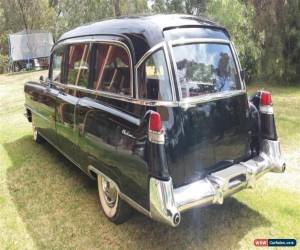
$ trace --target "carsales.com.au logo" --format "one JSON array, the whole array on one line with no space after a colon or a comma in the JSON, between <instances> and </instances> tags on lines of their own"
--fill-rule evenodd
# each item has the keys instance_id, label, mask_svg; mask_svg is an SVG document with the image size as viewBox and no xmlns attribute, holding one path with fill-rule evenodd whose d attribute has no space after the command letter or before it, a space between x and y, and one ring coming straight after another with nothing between
<instances>
[{"instance_id":1,"label":"carsales.com.au logo","mask_svg":"<svg viewBox=\"0 0 300 250\"><path fill-rule=\"evenodd\" d=\"M254 241L254 245L257 247L295 247L297 243L298 242L294 239L255 239Z\"/></svg>"}]
</instances>

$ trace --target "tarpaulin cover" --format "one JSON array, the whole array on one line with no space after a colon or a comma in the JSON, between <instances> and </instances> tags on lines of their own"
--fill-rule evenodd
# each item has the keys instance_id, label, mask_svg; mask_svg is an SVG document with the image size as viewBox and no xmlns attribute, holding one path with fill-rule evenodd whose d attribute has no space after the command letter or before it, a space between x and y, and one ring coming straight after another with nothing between
<instances>
[{"instance_id":1,"label":"tarpaulin cover","mask_svg":"<svg viewBox=\"0 0 300 250\"><path fill-rule=\"evenodd\" d=\"M27 33L23 31L18 33L12 34L9 35L10 51L10 56L12 61L16 61L32 59L36 58L49 57L51 49L53 45L53 38L51 33L47 32L33 32Z\"/></svg>"}]
</instances>

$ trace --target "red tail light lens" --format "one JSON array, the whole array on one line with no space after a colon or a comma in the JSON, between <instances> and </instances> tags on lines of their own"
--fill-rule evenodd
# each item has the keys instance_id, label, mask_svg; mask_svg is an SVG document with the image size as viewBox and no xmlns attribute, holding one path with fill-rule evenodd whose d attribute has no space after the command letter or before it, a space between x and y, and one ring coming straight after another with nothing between
<instances>
[{"instance_id":1,"label":"red tail light lens","mask_svg":"<svg viewBox=\"0 0 300 250\"><path fill-rule=\"evenodd\" d=\"M260 101L260 105L263 106L267 106L272 105L272 100L271 93L267 91L263 91L261 92Z\"/></svg>"},{"instance_id":2,"label":"red tail light lens","mask_svg":"<svg viewBox=\"0 0 300 250\"><path fill-rule=\"evenodd\" d=\"M149 120L149 130L157 132L160 132L162 127L161 118L159 113L152 111L154 112L151 112Z\"/></svg>"}]
</instances>

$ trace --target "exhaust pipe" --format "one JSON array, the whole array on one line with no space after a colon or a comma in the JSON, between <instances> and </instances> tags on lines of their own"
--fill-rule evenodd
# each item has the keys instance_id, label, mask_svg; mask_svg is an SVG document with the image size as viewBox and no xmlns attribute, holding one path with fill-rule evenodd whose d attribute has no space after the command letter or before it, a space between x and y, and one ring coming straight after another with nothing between
<instances>
[{"instance_id":1,"label":"exhaust pipe","mask_svg":"<svg viewBox=\"0 0 300 250\"><path fill-rule=\"evenodd\" d=\"M272 172L279 173L284 173L286 169L286 163L285 162L281 164L276 166L272 169Z\"/></svg>"},{"instance_id":2,"label":"exhaust pipe","mask_svg":"<svg viewBox=\"0 0 300 250\"><path fill-rule=\"evenodd\" d=\"M179 225L181 221L181 216L179 212L176 212L173 216L173 226L175 227Z\"/></svg>"},{"instance_id":3,"label":"exhaust pipe","mask_svg":"<svg viewBox=\"0 0 300 250\"><path fill-rule=\"evenodd\" d=\"M150 216L154 219L158 221L162 222L174 227L178 226L181 220L181 215L177 208L174 200L173 189L172 179L171 178L167 181L162 181L151 177L149 186L150 192Z\"/></svg>"}]
</instances>

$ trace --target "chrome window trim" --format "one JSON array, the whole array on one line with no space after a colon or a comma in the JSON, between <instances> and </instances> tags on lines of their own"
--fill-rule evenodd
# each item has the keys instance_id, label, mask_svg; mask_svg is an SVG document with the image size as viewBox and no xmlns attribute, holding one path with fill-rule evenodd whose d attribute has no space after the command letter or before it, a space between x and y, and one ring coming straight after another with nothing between
<instances>
[{"instance_id":1,"label":"chrome window trim","mask_svg":"<svg viewBox=\"0 0 300 250\"><path fill-rule=\"evenodd\" d=\"M230 44L230 41L225 39L206 38L205 38L185 38L181 39L173 40L169 41L169 44L172 46L183 45L187 44L200 43L221 43Z\"/></svg>"},{"instance_id":2,"label":"chrome window trim","mask_svg":"<svg viewBox=\"0 0 300 250\"><path fill-rule=\"evenodd\" d=\"M180 99L179 104L180 106L184 106L188 103L192 104L202 102L206 102L219 99L224 98L231 96L239 95L242 93L246 93L246 89L245 84L242 80L240 63L237 57L236 51L231 41L223 39L214 39L200 38L195 39L179 39L171 41L168 41L168 45L170 50L171 58L175 72L175 76ZM238 73L241 88L240 90L236 90L217 93L207 94L200 96L185 98L183 100L182 95L181 88L179 88L179 81L178 77L176 73L178 71L173 50L173 46L183 45L188 44L194 44L197 43L206 43L225 44L229 46L233 56L234 60Z\"/></svg>"},{"instance_id":3,"label":"chrome window trim","mask_svg":"<svg viewBox=\"0 0 300 250\"><path fill-rule=\"evenodd\" d=\"M237 60L238 65L240 80L242 84L244 89L246 90L247 89L246 86L245 80L244 82L241 75L242 68L240 60L238 56L238 54L235 46L232 40L230 43L232 48L234 52L234 54L233 52L236 62Z\"/></svg>"},{"instance_id":4,"label":"chrome window trim","mask_svg":"<svg viewBox=\"0 0 300 250\"><path fill-rule=\"evenodd\" d=\"M171 66L171 65L166 42L161 42L154 46L145 53L138 62L135 66L135 84L136 96L135 96L137 100L141 100L153 102L171 102L169 101L160 101L156 100L146 99L139 98L138 93L139 93L138 86L138 71L140 66L151 56L158 51L162 49L165 59L168 72L169 79L170 83L172 99L172 102L176 102L176 96L174 82Z\"/></svg>"},{"instance_id":5,"label":"chrome window trim","mask_svg":"<svg viewBox=\"0 0 300 250\"><path fill-rule=\"evenodd\" d=\"M93 44L91 43L98 44L103 44L114 45L123 48L126 52L129 58L130 64L130 88L131 94L129 95L123 95L109 92L101 90L104 92L112 94L113 96L124 97L133 97L133 85L134 69L132 57L130 50L126 44L122 42L117 40L103 39L95 37L93 38L85 38L87 39L81 38L73 38L65 40L55 45L54 46L51 51L51 56L54 51L58 48L62 46L75 44L82 43L88 43ZM70 84L64 84L62 85L70 86L74 86L78 87L78 86ZM83 87L79 88L81 89L76 89L83 91L82 89Z\"/></svg>"},{"instance_id":6,"label":"chrome window trim","mask_svg":"<svg viewBox=\"0 0 300 250\"><path fill-rule=\"evenodd\" d=\"M176 101L177 100L176 96L175 83L174 79L173 72L171 64L170 56L167 44L168 43L164 42L164 49L167 65L167 69L168 67L170 81L172 92L173 97L173 101Z\"/></svg>"},{"instance_id":7,"label":"chrome window trim","mask_svg":"<svg viewBox=\"0 0 300 250\"><path fill-rule=\"evenodd\" d=\"M233 43L227 40L219 39L208 39L204 38L196 39L181 39L167 42L165 41L156 45L147 51L137 63L134 67L131 54L127 45L120 41L95 38L81 39L83 38L73 38L71 39L65 40L59 43L54 46L51 53L56 49L61 46L68 44L84 42L99 43L109 43L113 45L118 44L122 46L123 44L130 58L130 63L132 68L131 73L131 88L132 96L121 95L101 90L93 90L78 86L51 81L51 83L55 85L59 88L78 90L83 92L117 100L119 100L135 104L147 106L184 107L198 103L202 103L206 102L239 95L246 93L246 88L244 82L242 81L240 71L241 71L240 62L237 56ZM208 94L204 96L193 97L184 99L181 98L181 91L177 86L180 96L180 100L177 102L175 88L175 78L177 83L178 83L177 75L174 76L172 72L172 67L177 70L172 47L173 45L177 45L195 43L202 43L208 42L213 43L224 43L229 45L232 50L236 66L237 67L242 89L241 90L227 91L225 92ZM159 49L163 49L166 60L171 86L173 101L163 101L144 99L138 98L138 90L137 71L139 67L150 55L159 50ZM133 87L135 87L136 93L135 98L133 95ZM133 86L133 77L135 80L135 86ZM168 46L170 50L169 53Z\"/></svg>"},{"instance_id":8,"label":"chrome window trim","mask_svg":"<svg viewBox=\"0 0 300 250\"><path fill-rule=\"evenodd\" d=\"M133 98L129 96L125 96L112 93L103 91L99 91L93 90L78 86L68 84L68 85L53 81L51 81L51 84L55 85L58 89L67 89L78 90L85 93L92 94L98 96L119 100L131 103L136 104L147 106L161 106L172 107L176 107L179 105L178 102L170 101L161 101L145 100L141 100Z\"/></svg>"},{"instance_id":9,"label":"chrome window trim","mask_svg":"<svg viewBox=\"0 0 300 250\"><path fill-rule=\"evenodd\" d=\"M206 94L202 96L195 97L191 97L183 99L179 102L179 106L183 107L184 108L190 107L190 105L191 105L213 101L236 96L242 95L247 93L246 92L245 90L235 90L233 91L226 91L218 93Z\"/></svg>"},{"instance_id":10,"label":"chrome window trim","mask_svg":"<svg viewBox=\"0 0 300 250\"><path fill-rule=\"evenodd\" d=\"M161 42L157 44L151 48L146 52L145 53L136 64L135 67L136 68L137 68L152 54L158 50L162 48L163 48L163 46L165 42Z\"/></svg>"}]
</instances>

